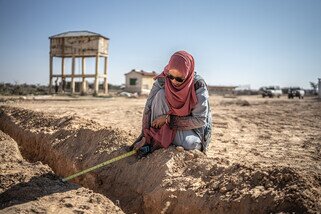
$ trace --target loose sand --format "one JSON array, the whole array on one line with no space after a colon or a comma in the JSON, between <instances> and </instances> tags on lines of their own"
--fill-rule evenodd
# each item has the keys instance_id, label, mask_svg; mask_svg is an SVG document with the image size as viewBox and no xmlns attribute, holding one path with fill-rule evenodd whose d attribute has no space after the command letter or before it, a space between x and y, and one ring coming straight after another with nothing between
<instances>
[{"instance_id":1,"label":"loose sand","mask_svg":"<svg viewBox=\"0 0 321 214\"><path fill-rule=\"evenodd\" d=\"M127 213L243 213L305 212L316 213L321 212L321 101L308 97L303 100L273 99L265 99L254 96L246 96L231 98L210 96L213 119L213 128L212 141L207 156L197 151L177 151L173 146L166 150L157 150L146 158L139 160L133 156L73 180L74 182L106 196ZM49 98L45 100L23 100L3 102L0 119L0 128L16 140L24 157L31 162L40 161L49 165L57 175L63 177L126 152L125 147L131 144L140 133L142 112L146 99L131 99L118 97L112 98L74 99L70 98L54 100ZM31 178L38 177L13 165L20 174ZM49 206L51 202L43 201L37 205L43 207ZM1 176L4 180L8 175L1 172ZM6 197L7 202L15 199ZM69 200L79 200L75 196Z\"/></svg>"},{"instance_id":2,"label":"loose sand","mask_svg":"<svg viewBox=\"0 0 321 214\"><path fill-rule=\"evenodd\" d=\"M0 131L0 163L1 161L0 169L1 173L0 178L0 213L82 213L86 212L95 213L102 213L106 212L115 213L124 213L103 195L95 193L91 190L86 189L78 185L64 182L52 171L48 165L44 165L39 161L30 163L23 159L19 151L17 143L7 135Z\"/></svg>"}]
</instances>

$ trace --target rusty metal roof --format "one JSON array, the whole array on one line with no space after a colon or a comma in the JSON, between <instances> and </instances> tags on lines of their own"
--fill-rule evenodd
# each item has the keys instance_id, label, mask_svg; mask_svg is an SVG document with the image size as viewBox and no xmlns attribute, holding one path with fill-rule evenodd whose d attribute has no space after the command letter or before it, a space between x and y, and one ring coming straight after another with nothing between
<instances>
[{"instance_id":1,"label":"rusty metal roof","mask_svg":"<svg viewBox=\"0 0 321 214\"><path fill-rule=\"evenodd\" d=\"M134 72L142 75L143 76L149 76L153 77L157 75L158 74L154 71L150 72L148 72L141 70L132 69L130 72L124 74L127 75L130 73Z\"/></svg>"},{"instance_id":2,"label":"rusty metal roof","mask_svg":"<svg viewBox=\"0 0 321 214\"><path fill-rule=\"evenodd\" d=\"M54 38L71 37L80 37L93 36L97 36L102 37L108 40L110 39L100 34L88 31L69 31L67 32L62 33L55 35L54 35L48 38L50 39Z\"/></svg>"}]
</instances>

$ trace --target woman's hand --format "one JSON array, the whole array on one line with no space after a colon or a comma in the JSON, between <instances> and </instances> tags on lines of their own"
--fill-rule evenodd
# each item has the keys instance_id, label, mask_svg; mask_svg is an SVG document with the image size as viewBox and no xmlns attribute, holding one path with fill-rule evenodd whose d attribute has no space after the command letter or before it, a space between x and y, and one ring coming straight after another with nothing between
<instances>
[{"instance_id":1,"label":"woman's hand","mask_svg":"<svg viewBox=\"0 0 321 214\"><path fill-rule=\"evenodd\" d=\"M145 145L146 141L145 137L141 137L143 138L138 142L135 144L134 143L133 149L136 150L140 149L141 147Z\"/></svg>"},{"instance_id":2,"label":"woman's hand","mask_svg":"<svg viewBox=\"0 0 321 214\"><path fill-rule=\"evenodd\" d=\"M169 122L169 118L167 115L163 115L158 117L152 121L152 127L157 128L161 128L166 122L166 116L167 118L167 122Z\"/></svg>"}]
</instances>

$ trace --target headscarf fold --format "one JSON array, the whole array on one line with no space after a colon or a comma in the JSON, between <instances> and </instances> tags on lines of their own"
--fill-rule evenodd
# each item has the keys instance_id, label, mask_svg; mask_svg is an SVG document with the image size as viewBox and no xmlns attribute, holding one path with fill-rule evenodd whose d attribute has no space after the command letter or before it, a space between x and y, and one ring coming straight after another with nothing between
<instances>
[{"instance_id":1,"label":"headscarf fold","mask_svg":"<svg viewBox=\"0 0 321 214\"><path fill-rule=\"evenodd\" d=\"M166 100L170 110L166 113L178 116L188 116L197 102L196 92L194 86L194 58L188 53L184 51L179 51L174 53L165 67L163 72L159 75L154 78L157 79L165 76L165 94ZM148 143L152 141L163 148L167 148L172 143L174 139L176 134L176 130L170 129L169 124L164 124L160 129L156 129L152 127L144 130L144 134ZM184 81L181 85L177 86L173 85L171 81L167 76L170 69L176 69L182 73L184 77Z\"/></svg>"}]
</instances>

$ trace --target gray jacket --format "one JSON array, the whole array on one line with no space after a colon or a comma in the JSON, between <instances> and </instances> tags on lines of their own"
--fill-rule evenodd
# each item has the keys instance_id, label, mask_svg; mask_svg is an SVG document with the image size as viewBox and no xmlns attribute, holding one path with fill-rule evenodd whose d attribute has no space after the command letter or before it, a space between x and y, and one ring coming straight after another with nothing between
<instances>
[{"instance_id":1,"label":"gray jacket","mask_svg":"<svg viewBox=\"0 0 321 214\"><path fill-rule=\"evenodd\" d=\"M180 130L192 130L200 137L202 145L202 151L206 152L208 145L211 141L212 117L209 102L209 96L206 83L202 77L196 74L195 73L194 81L194 85L198 101L196 105L189 116L180 116L170 115L170 128ZM157 93L160 89L164 88L165 82L165 78L158 78L154 83L145 105L143 116L143 121L142 129L150 128L151 124L151 106L154 98ZM143 137L143 131L136 141L137 142Z\"/></svg>"}]
</instances>

